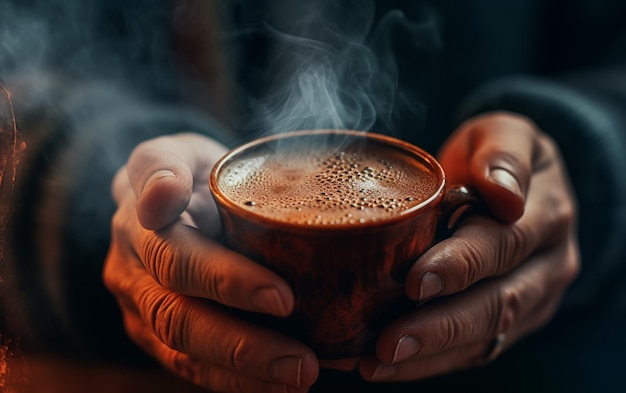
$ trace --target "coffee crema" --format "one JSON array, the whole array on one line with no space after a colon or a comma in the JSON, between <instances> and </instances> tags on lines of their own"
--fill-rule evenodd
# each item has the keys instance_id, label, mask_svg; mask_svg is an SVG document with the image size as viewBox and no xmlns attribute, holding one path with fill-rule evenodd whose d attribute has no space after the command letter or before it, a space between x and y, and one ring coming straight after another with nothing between
<instances>
[{"instance_id":1,"label":"coffee crema","mask_svg":"<svg viewBox=\"0 0 626 393\"><path fill-rule=\"evenodd\" d=\"M376 221L396 216L428 199L437 191L438 181L436 174L424 162L402 151L377 143L349 145L340 149L302 144L291 146L283 151L267 146L244 153L223 167L218 182L219 189L235 203L260 215L278 221L299 224L322 225L340 225L359 224Z\"/></svg>"}]
</instances>

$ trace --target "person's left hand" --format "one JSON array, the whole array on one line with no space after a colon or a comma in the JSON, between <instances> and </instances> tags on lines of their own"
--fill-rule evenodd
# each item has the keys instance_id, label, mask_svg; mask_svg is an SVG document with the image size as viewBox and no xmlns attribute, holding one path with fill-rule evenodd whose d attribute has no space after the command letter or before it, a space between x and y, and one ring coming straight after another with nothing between
<instances>
[{"instance_id":1,"label":"person's left hand","mask_svg":"<svg viewBox=\"0 0 626 393\"><path fill-rule=\"evenodd\" d=\"M450 184L470 184L478 189L495 219L485 216L475 215L465 219L451 237L433 246L411 268L405 282L407 296L421 304L414 311L392 322L378 337L375 355L361 359L359 366L361 375L367 380L384 381L416 380L488 363L503 349L546 324L554 314L566 289L579 271L579 253L575 234L576 205L560 155L555 143L526 118L509 113L490 113L472 119L463 124L444 145L439 158L446 172Z\"/></svg>"}]
</instances>

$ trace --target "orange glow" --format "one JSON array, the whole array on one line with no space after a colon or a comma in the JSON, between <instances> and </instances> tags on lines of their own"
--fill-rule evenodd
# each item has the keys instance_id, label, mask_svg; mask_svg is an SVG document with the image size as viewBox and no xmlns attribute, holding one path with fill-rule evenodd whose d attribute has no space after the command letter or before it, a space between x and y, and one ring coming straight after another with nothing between
<instances>
[{"instance_id":1,"label":"orange glow","mask_svg":"<svg viewBox=\"0 0 626 393\"><path fill-rule=\"evenodd\" d=\"M8 224L8 220L21 154L26 146L19 133L11 95L9 91L4 85L0 84L0 264L4 262L5 231ZM23 359L17 346L12 337L5 332L0 331L0 392L17 393L17 387L25 374L20 368L23 363ZM0 294L4 294L4 279L0 276ZM6 318L6 315L0 315L0 318ZM0 307L0 312L4 311ZM5 326L2 322L0 326Z\"/></svg>"},{"instance_id":2,"label":"orange glow","mask_svg":"<svg viewBox=\"0 0 626 393\"><path fill-rule=\"evenodd\" d=\"M11 176L11 185L14 185L17 169L17 164L19 163L18 154L26 147L19 135L10 91L5 86L0 83L0 151L2 154L0 157L0 187L6 187L4 176L8 174Z\"/></svg>"},{"instance_id":3,"label":"orange glow","mask_svg":"<svg viewBox=\"0 0 626 393\"><path fill-rule=\"evenodd\" d=\"M26 146L19 133L11 95L10 91L6 87L0 83L0 199L0 231L4 231L7 221L9 205L15 184L21 153ZM0 242L0 260L2 259L3 249L3 238Z\"/></svg>"}]
</instances>

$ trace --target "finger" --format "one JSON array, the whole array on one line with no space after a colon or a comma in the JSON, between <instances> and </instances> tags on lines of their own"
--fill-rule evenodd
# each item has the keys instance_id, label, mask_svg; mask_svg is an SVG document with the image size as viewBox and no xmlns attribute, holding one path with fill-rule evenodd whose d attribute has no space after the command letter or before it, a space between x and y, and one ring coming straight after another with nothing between
<instances>
[{"instance_id":1,"label":"finger","mask_svg":"<svg viewBox=\"0 0 626 393\"><path fill-rule=\"evenodd\" d=\"M207 138L191 134L182 134L175 136L165 136L144 142L137 146L129 158L128 167L128 176L138 198L137 213L140 221L146 229L159 229L174 221L187 206L191 198L194 185L194 176L202 177L202 181L208 181L208 173L218 157L225 151L224 147Z\"/></svg>"},{"instance_id":2,"label":"finger","mask_svg":"<svg viewBox=\"0 0 626 393\"><path fill-rule=\"evenodd\" d=\"M364 379L371 381L404 381L424 379L439 375L486 364L493 360L490 355L493 350L494 339L483 340L447 347L439 352L431 353L427 351L420 352L404 360L393 364L381 363L379 359L374 356L370 356L362 360L359 365L360 372ZM544 300L537 302L534 307L529 306L524 314L506 332L506 338L500 351L504 351L518 340L531 332L541 328L554 314L560 303L564 289L577 273L579 261L579 254L575 242L571 241L565 247L564 268L561 273L554 274L560 269L550 269L554 277L548 281L562 283L561 287L557 288L556 292L546 296ZM556 259L563 255L557 252ZM533 279L532 275L529 279Z\"/></svg>"},{"instance_id":3,"label":"finger","mask_svg":"<svg viewBox=\"0 0 626 393\"><path fill-rule=\"evenodd\" d=\"M405 291L408 297L419 302L433 298L460 292L468 288L484 278L502 275L511 270L520 263L534 250L538 247L547 228L534 226L531 220L521 220L514 226L505 225L482 216L471 216L465 220L452 236L428 249L409 270L405 282Z\"/></svg>"},{"instance_id":4,"label":"finger","mask_svg":"<svg viewBox=\"0 0 626 393\"><path fill-rule=\"evenodd\" d=\"M142 312L142 318L163 344L199 359L205 359L210 362L239 373L271 381L277 381L295 386L309 386L316 378L317 367L314 354L303 345L291 339L260 328L255 327L233 317L214 305L209 305L196 299L181 297L168 297L164 292L158 296L145 294L140 300L139 307Z\"/></svg>"},{"instance_id":5,"label":"finger","mask_svg":"<svg viewBox=\"0 0 626 393\"><path fill-rule=\"evenodd\" d=\"M145 267L159 284L175 292L191 296L214 300L226 305L246 310L267 313L280 316L286 316L292 311L294 304L293 294L289 286L280 276L240 254L235 252L208 238L195 229L185 225L175 224L160 231L140 230L141 234L133 239L134 247Z\"/></svg>"},{"instance_id":6,"label":"finger","mask_svg":"<svg viewBox=\"0 0 626 393\"><path fill-rule=\"evenodd\" d=\"M472 216L465 220L451 237L435 245L419 258L409 271L405 283L407 296L418 301L462 291L482 279L507 273L539 248L546 248L563 241L565 237L570 236L575 227L576 207L562 167L557 159L553 158L549 161L543 160L542 169L533 175L524 214L518 221L510 225L494 221L482 216ZM557 157L553 145L548 139L541 139L541 150L549 157Z\"/></svg>"},{"instance_id":7,"label":"finger","mask_svg":"<svg viewBox=\"0 0 626 393\"><path fill-rule=\"evenodd\" d=\"M511 337L521 337L540 328L548 322L557 310L562 300L562 298L567 288L575 279L578 275L580 270L580 254L574 234L572 234L569 241L542 257L550 262L546 263L544 274L544 284L552 290L547 291L545 298L533 307L527 307L526 313L511 327L507 333ZM535 278L530 275L529 279ZM552 267L547 267L549 263Z\"/></svg>"},{"instance_id":8,"label":"finger","mask_svg":"<svg viewBox=\"0 0 626 393\"><path fill-rule=\"evenodd\" d=\"M486 356L491 348L492 344L491 339L479 342L473 343L461 346L439 353L417 358L414 358L398 364L390 364L382 363L374 356L370 356L362 360L359 366L359 371L361 375L365 380L377 382L382 381L392 381L396 382L420 380L448 373L482 365L486 363Z\"/></svg>"},{"instance_id":9,"label":"finger","mask_svg":"<svg viewBox=\"0 0 626 393\"><path fill-rule=\"evenodd\" d=\"M451 138L449 143L442 148L439 157L451 184L473 184L485 200L488 207L495 217L505 222L513 222L523 215L525 198L529 185L533 164L536 154L536 127L528 119L512 114L499 113L484 115L474 119L461 126L455 137Z\"/></svg>"},{"instance_id":10,"label":"finger","mask_svg":"<svg viewBox=\"0 0 626 393\"><path fill-rule=\"evenodd\" d=\"M396 320L380 334L376 346L378 356L384 363L397 363L416 356L420 357L441 352L457 347L490 340L502 333L509 333L522 326L526 329L535 329L547 322L566 289L578 272L579 262L575 244L572 240L533 257L505 276L479 283L462 293L424 304L412 313ZM522 332L526 334L531 330L526 330Z\"/></svg>"},{"instance_id":11,"label":"finger","mask_svg":"<svg viewBox=\"0 0 626 393\"><path fill-rule=\"evenodd\" d=\"M273 272L241 255L226 248L207 237L192 227L178 223L156 232L147 230L140 225L134 212L134 193L130 191L132 199L123 203L115 214L112 221L112 237L111 248L132 250L156 281L165 287L182 294L216 300L223 304L242 309L281 316L288 315L293 308L294 301L292 291L282 278Z\"/></svg>"},{"instance_id":12,"label":"finger","mask_svg":"<svg viewBox=\"0 0 626 393\"><path fill-rule=\"evenodd\" d=\"M139 263L128 263L116 258L109 258L104 272L106 285L115 295L130 321L133 314L140 317L141 323L135 321L133 325L127 327L132 339L163 362L170 350L186 354L197 362L217 365L234 373L268 381L303 387L310 386L317 379L318 367L316 358L310 349L297 341L251 324L234 316L226 309L214 303L173 293L156 284ZM202 372L191 367L194 373ZM164 347L169 349L162 353Z\"/></svg>"},{"instance_id":13,"label":"finger","mask_svg":"<svg viewBox=\"0 0 626 393\"><path fill-rule=\"evenodd\" d=\"M124 322L126 330L137 345L154 358L164 367L184 379L213 392L251 392L255 391L283 393L288 392L306 392L306 386L299 388L295 386L279 382L273 382L238 373L228 369L193 357L164 345L153 333L148 330L140 317L135 314L127 312L124 316Z\"/></svg>"}]
</instances>

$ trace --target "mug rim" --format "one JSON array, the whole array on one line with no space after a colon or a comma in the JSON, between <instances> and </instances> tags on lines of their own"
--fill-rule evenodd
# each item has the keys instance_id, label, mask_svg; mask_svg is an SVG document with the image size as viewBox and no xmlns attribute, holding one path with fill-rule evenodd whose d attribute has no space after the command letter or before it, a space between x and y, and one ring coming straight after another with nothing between
<instances>
[{"instance_id":1,"label":"mug rim","mask_svg":"<svg viewBox=\"0 0 626 393\"><path fill-rule=\"evenodd\" d=\"M444 193L446 186L446 176L441 164L429 153L420 147L395 137L368 131L362 131L338 129L316 129L312 130L299 130L273 134L254 139L238 146L225 153L215 164L210 173L209 182L210 191L218 207L226 208L231 212L249 221L260 222L267 227L319 230L331 231L354 230L376 227L382 227L403 220L408 216L417 214L428 207L433 205L438 199L443 200ZM428 164L437 177L437 186L435 191L427 198L415 205L402 211L395 215L371 221L350 223L323 224L319 223L298 223L275 219L255 212L242 206L231 199L219 188L218 181L222 168L235 157L252 148L277 140L287 138L294 138L311 135L326 135L324 134L341 135L375 140L377 142L407 152Z\"/></svg>"}]
</instances>

